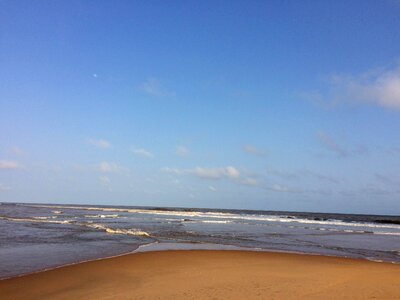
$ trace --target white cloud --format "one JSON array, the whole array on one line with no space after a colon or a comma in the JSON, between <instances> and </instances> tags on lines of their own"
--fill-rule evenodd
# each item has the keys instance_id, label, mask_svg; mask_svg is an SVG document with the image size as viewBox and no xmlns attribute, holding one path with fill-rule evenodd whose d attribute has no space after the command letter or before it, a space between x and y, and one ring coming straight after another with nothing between
<instances>
[{"instance_id":1,"label":"white cloud","mask_svg":"<svg viewBox=\"0 0 400 300\"><path fill-rule=\"evenodd\" d=\"M243 151L249 154L257 156L264 156L265 154L266 153L257 148L253 146L249 145L245 145L243 148Z\"/></svg>"},{"instance_id":2,"label":"white cloud","mask_svg":"<svg viewBox=\"0 0 400 300\"><path fill-rule=\"evenodd\" d=\"M242 173L235 167L231 166L226 167L212 168L201 167L197 167L189 169L182 169L165 167L160 169L161 172L169 173L179 175L191 175L202 179L213 180L221 180L225 179L235 184L263 188L255 178L251 177L243 177ZM208 188L212 191L218 191L215 187L210 185Z\"/></svg>"},{"instance_id":3,"label":"white cloud","mask_svg":"<svg viewBox=\"0 0 400 300\"><path fill-rule=\"evenodd\" d=\"M18 162L14 161L4 160L0 160L0 170L8 170L17 169L21 168L21 167Z\"/></svg>"},{"instance_id":4,"label":"white cloud","mask_svg":"<svg viewBox=\"0 0 400 300\"><path fill-rule=\"evenodd\" d=\"M139 84L139 89L145 93L151 96L160 97L164 97L173 96L176 94L174 93L166 90L162 88L160 82L156 79L152 78L147 80L140 85Z\"/></svg>"},{"instance_id":5,"label":"white cloud","mask_svg":"<svg viewBox=\"0 0 400 300\"><path fill-rule=\"evenodd\" d=\"M177 146L175 151L176 155L183 157L187 156L189 154L189 150L184 146Z\"/></svg>"},{"instance_id":6,"label":"white cloud","mask_svg":"<svg viewBox=\"0 0 400 300\"><path fill-rule=\"evenodd\" d=\"M307 95L314 100L325 103L336 104L341 102L356 103L367 103L376 105L391 109L400 110L400 68L398 65L397 67L378 70L373 70L357 76L341 75L332 76L328 81L328 85L324 92L317 91Z\"/></svg>"},{"instance_id":7,"label":"white cloud","mask_svg":"<svg viewBox=\"0 0 400 300\"><path fill-rule=\"evenodd\" d=\"M149 158L153 158L155 156L152 153L142 148L136 148L138 149L133 149L131 150L134 154L145 157Z\"/></svg>"},{"instance_id":8,"label":"white cloud","mask_svg":"<svg viewBox=\"0 0 400 300\"><path fill-rule=\"evenodd\" d=\"M109 148L111 147L111 143L106 140L102 139L88 139L88 143L98 148L105 149Z\"/></svg>"},{"instance_id":9,"label":"white cloud","mask_svg":"<svg viewBox=\"0 0 400 300\"><path fill-rule=\"evenodd\" d=\"M232 179L235 179L240 177L240 173L235 167L229 166L225 168L225 170L226 176Z\"/></svg>"},{"instance_id":10,"label":"white cloud","mask_svg":"<svg viewBox=\"0 0 400 300\"><path fill-rule=\"evenodd\" d=\"M122 168L118 165L116 163L103 161L103 162L100 163L98 167L98 170L103 173L116 173L122 170Z\"/></svg>"}]
</instances>

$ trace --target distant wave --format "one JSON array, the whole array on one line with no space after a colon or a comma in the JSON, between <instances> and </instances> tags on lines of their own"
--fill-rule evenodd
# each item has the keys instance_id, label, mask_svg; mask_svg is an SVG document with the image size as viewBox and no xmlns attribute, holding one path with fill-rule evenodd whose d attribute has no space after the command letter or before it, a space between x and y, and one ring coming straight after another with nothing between
<instances>
[{"instance_id":1,"label":"distant wave","mask_svg":"<svg viewBox=\"0 0 400 300\"><path fill-rule=\"evenodd\" d=\"M20 222L32 222L45 223L64 224L71 224L75 221L71 220L54 220L44 219L39 217L29 218L15 218L0 216L0 219L11 221Z\"/></svg>"},{"instance_id":2,"label":"distant wave","mask_svg":"<svg viewBox=\"0 0 400 300\"><path fill-rule=\"evenodd\" d=\"M29 206L66 209L75 209L93 211L121 212L130 213L161 215L171 216L188 217L223 219L255 221L272 222L291 223L315 225L322 225L341 226L356 227L379 228L387 228L400 230L400 225L394 224L383 224L368 222L353 222L337 220L308 219L304 218L299 218L292 216L283 215L279 216L267 215L239 214L220 212L181 211L161 210L132 209L128 208L89 207L77 206L34 205Z\"/></svg>"}]
</instances>

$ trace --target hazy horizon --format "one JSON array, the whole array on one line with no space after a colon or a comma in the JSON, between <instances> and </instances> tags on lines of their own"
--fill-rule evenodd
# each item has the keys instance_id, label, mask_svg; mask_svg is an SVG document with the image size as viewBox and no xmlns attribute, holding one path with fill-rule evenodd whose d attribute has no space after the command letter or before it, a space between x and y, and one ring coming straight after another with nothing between
<instances>
[{"instance_id":1,"label":"hazy horizon","mask_svg":"<svg viewBox=\"0 0 400 300\"><path fill-rule=\"evenodd\" d=\"M400 215L400 34L400 2L388 1L205 1L201 2L123 1L0 1L0 202L217 208Z\"/></svg>"}]
</instances>

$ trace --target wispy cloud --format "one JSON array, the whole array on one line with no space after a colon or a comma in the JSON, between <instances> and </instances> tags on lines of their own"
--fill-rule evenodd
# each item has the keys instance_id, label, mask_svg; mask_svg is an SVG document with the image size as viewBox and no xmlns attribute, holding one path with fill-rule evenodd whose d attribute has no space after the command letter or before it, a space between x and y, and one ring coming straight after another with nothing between
<instances>
[{"instance_id":1,"label":"wispy cloud","mask_svg":"<svg viewBox=\"0 0 400 300\"><path fill-rule=\"evenodd\" d=\"M185 170L180 169L176 168L164 167L160 169L161 172L168 173L177 174L179 175L185 173Z\"/></svg>"},{"instance_id":2,"label":"wispy cloud","mask_svg":"<svg viewBox=\"0 0 400 300\"><path fill-rule=\"evenodd\" d=\"M378 173L375 173L375 178L380 181L386 184L397 185L395 186L400 186L400 177L398 176L387 175Z\"/></svg>"},{"instance_id":3,"label":"wispy cloud","mask_svg":"<svg viewBox=\"0 0 400 300\"><path fill-rule=\"evenodd\" d=\"M123 168L117 164L113 162L109 162L103 161L98 166L98 170L103 173L117 173L124 169Z\"/></svg>"},{"instance_id":4,"label":"wispy cloud","mask_svg":"<svg viewBox=\"0 0 400 300\"><path fill-rule=\"evenodd\" d=\"M19 163L15 161L5 160L0 160L0 170L7 170L20 169L21 167Z\"/></svg>"},{"instance_id":5,"label":"wispy cloud","mask_svg":"<svg viewBox=\"0 0 400 300\"><path fill-rule=\"evenodd\" d=\"M360 144L346 147L341 144L334 138L330 135L323 131L319 131L316 136L317 142L323 147L330 152L334 154L339 158L345 158L351 156L356 156L365 155L369 153L369 149L367 146Z\"/></svg>"},{"instance_id":6,"label":"wispy cloud","mask_svg":"<svg viewBox=\"0 0 400 300\"><path fill-rule=\"evenodd\" d=\"M16 146L14 146L10 148L9 151L12 154L17 156L21 156L25 154L25 150L24 152L20 147Z\"/></svg>"},{"instance_id":7,"label":"wispy cloud","mask_svg":"<svg viewBox=\"0 0 400 300\"><path fill-rule=\"evenodd\" d=\"M243 185L254 186L258 186L259 184L258 180L255 179L250 177L247 177L242 179L238 182Z\"/></svg>"},{"instance_id":8,"label":"wispy cloud","mask_svg":"<svg viewBox=\"0 0 400 300\"><path fill-rule=\"evenodd\" d=\"M3 191L11 190L11 188L10 187L0 183L0 192Z\"/></svg>"},{"instance_id":9,"label":"wispy cloud","mask_svg":"<svg viewBox=\"0 0 400 300\"><path fill-rule=\"evenodd\" d=\"M107 176L99 176L99 180L102 184L107 186L109 185L111 181L109 177Z\"/></svg>"},{"instance_id":10,"label":"wispy cloud","mask_svg":"<svg viewBox=\"0 0 400 300\"><path fill-rule=\"evenodd\" d=\"M216 168L211 168L197 167L193 169L187 170L187 172L194 175L202 178L211 179L219 179L223 178L236 179L240 177L240 173L235 167L229 166L228 167Z\"/></svg>"},{"instance_id":11,"label":"wispy cloud","mask_svg":"<svg viewBox=\"0 0 400 300\"><path fill-rule=\"evenodd\" d=\"M175 152L176 155L183 157L187 156L189 154L189 150L184 146L177 146Z\"/></svg>"},{"instance_id":12,"label":"wispy cloud","mask_svg":"<svg viewBox=\"0 0 400 300\"><path fill-rule=\"evenodd\" d=\"M209 190L215 192L218 190L213 186L209 186Z\"/></svg>"},{"instance_id":13,"label":"wispy cloud","mask_svg":"<svg viewBox=\"0 0 400 300\"><path fill-rule=\"evenodd\" d=\"M246 153L251 154L249 155L261 156L265 156L265 152L251 145L246 145L243 147L243 151Z\"/></svg>"},{"instance_id":14,"label":"wispy cloud","mask_svg":"<svg viewBox=\"0 0 400 300\"><path fill-rule=\"evenodd\" d=\"M271 175L275 177L278 177L285 180L300 180L305 178L309 178L318 179L318 180L338 184L340 181L334 177L309 170L305 169L291 171L287 171L277 170L272 169L267 171L269 175Z\"/></svg>"},{"instance_id":15,"label":"wispy cloud","mask_svg":"<svg viewBox=\"0 0 400 300\"><path fill-rule=\"evenodd\" d=\"M88 143L98 148L102 149L106 149L111 147L111 143L109 141L102 139L96 139L90 138L89 140L88 138Z\"/></svg>"},{"instance_id":16,"label":"wispy cloud","mask_svg":"<svg viewBox=\"0 0 400 300\"><path fill-rule=\"evenodd\" d=\"M220 179L224 178L233 179L238 179L240 176L240 171L236 168L232 166L226 166L228 167L211 168L201 167L197 167L190 169L181 169L165 167L160 170L163 172L178 174L190 174L196 176L200 178L209 179Z\"/></svg>"},{"instance_id":17,"label":"wispy cloud","mask_svg":"<svg viewBox=\"0 0 400 300\"><path fill-rule=\"evenodd\" d=\"M135 148L130 150L136 155L148 158L153 158L154 156L151 152L146 150L142 148Z\"/></svg>"},{"instance_id":18,"label":"wispy cloud","mask_svg":"<svg viewBox=\"0 0 400 300\"><path fill-rule=\"evenodd\" d=\"M275 192L284 193L301 193L304 192L300 189L293 188L286 186L285 186L278 184L274 184L269 186L263 187L267 190Z\"/></svg>"},{"instance_id":19,"label":"wispy cloud","mask_svg":"<svg viewBox=\"0 0 400 300\"><path fill-rule=\"evenodd\" d=\"M153 78L147 80L141 84L140 84L138 88L143 92L151 96L160 97L166 97L173 96L176 94L161 87L159 80Z\"/></svg>"},{"instance_id":20,"label":"wispy cloud","mask_svg":"<svg viewBox=\"0 0 400 300\"><path fill-rule=\"evenodd\" d=\"M339 157L344 158L342 157L346 157L349 155L347 151L334 140L331 136L324 132L321 131L317 133L317 140L321 146L322 146L329 151L335 154Z\"/></svg>"},{"instance_id":21,"label":"wispy cloud","mask_svg":"<svg viewBox=\"0 0 400 300\"><path fill-rule=\"evenodd\" d=\"M327 81L327 86L324 87L324 91L317 91L307 94L307 97L317 102L333 105L341 103L366 104L372 104L390 109L400 110L400 66L377 70L371 70L365 73L354 76L348 75L335 75L330 77Z\"/></svg>"}]
</instances>

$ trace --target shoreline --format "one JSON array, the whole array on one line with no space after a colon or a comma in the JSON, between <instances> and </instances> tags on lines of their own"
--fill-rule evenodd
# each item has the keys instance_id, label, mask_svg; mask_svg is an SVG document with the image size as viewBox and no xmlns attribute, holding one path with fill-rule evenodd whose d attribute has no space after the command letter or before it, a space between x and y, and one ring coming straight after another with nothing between
<instances>
[{"instance_id":1,"label":"shoreline","mask_svg":"<svg viewBox=\"0 0 400 300\"><path fill-rule=\"evenodd\" d=\"M231 251L263 253L296 255L303 256L312 256L319 257L336 258L348 260L361 261L394 265L400 265L400 262L387 261L364 258L358 258L354 257L333 255L314 253L279 250L274 249L252 248L230 245L205 243L201 244L183 243L168 243L152 242L154 243L140 245L132 251L108 256L74 262L60 265L20 274L15 276L0 278L0 282L7 280L29 276L62 268L92 262L111 259L126 256L142 253L144 253L178 251ZM171 248L167 246L172 245ZM148 248L150 249L143 249Z\"/></svg>"},{"instance_id":2,"label":"shoreline","mask_svg":"<svg viewBox=\"0 0 400 300\"><path fill-rule=\"evenodd\" d=\"M162 251L139 252L83 262L0 281L0 293L3 299L34 299L47 298L58 299L75 298L98 299L114 298L121 299L191 299L254 299L274 298L279 299L291 299L298 298L317 299L323 297L362 299L373 296L381 299L400 298L400 266L392 264L372 262L362 259L352 259L315 255L233 250L168 250Z\"/></svg>"}]
</instances>

